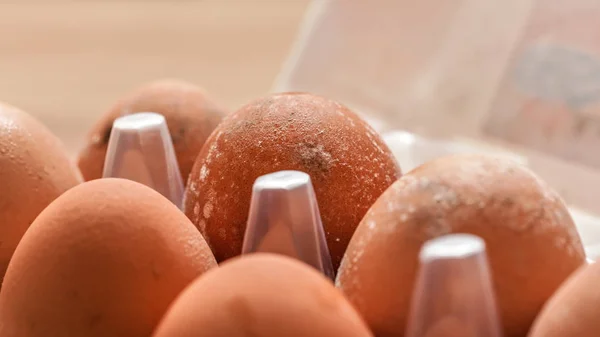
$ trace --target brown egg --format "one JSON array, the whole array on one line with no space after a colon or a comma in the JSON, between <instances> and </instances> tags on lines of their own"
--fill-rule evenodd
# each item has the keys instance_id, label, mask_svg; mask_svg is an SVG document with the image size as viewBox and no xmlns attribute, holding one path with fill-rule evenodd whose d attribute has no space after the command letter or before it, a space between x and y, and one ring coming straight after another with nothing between
<instances>
[{"instance_id":1,"label":"brown egg","mask_svg":"<svg viewBox=\"0 0 600 337\"><path fill-rule=\"evenodd\" d=\"M582 267L565 282L546 304L536 320L528 337L597 337L600 333L600 289L597 284L600 284L600 264L594 263Z\"/></svg>"},{"instance_id":2,"label":"brown egg","mask_svg":"<svg viewBox=\"0 0 600 337\"><path fill-rule=\"evenodd\" d=\"M9 265L0 298L0 336L55 337L76 336L81 337L104 336L149 336L172 301L190 282L208 269L216 266L216 262L202 236L179 209L157 192L143 185L123 179L102 179L82 184L65 193L46 208L33 223L15 252L14 258Z\"/></svg>"},{"instance_id":3,"label":"brown egg","mask_svg":"<svg viewBox=\"0 0 600 337\"><path fill-rule=\"evenodd\" d=\"M0 225L0 283L4 276L7 266L16 247L26 230L41 211L56 198L64 192L81 182L81 176L76 167L70 161L62 143L47 128L32 117L14 107L0 103Z\"/></svg>"},{"instance_id":4,"label":"brown egg","mask_svg":"<svg viewBox=\"0 0 600 337\"><path fill-rule=\"evenodd\" d=\"M577 231L564 203L555 192L526 168L510 160L481 155L457 155L438 159L425 164L406 174L383 194L365 216L352 239L338 273L337 283L362 315L378 337L400 336L404 333L409 305L418 266L418 254L422 244L427 240L447 233L469 233L482 237L486 243L505 337L524 337L544 303L570 274L585 262L584 251Z\"/></svg>"},{"instance_id":5,"label":"brown egg","mask_svg":"<svg viewBox=\"0 0 600 337\"><path fill-rule=\"evenodd\" d=\"M300 170L310 175L316 194L330 252L336 269L356 227L367 210L381 193L402 174L391 153L378 134L355 114L335 101L306 93L282 93L262 98L248 104L225 118L206 142L191 173L185 196L185 212L195 225L202 231L219 262L240 254L248 213L253 183L259 176L281 170Z\"/></svg>"},{"instance_id":6,"label":"brown egg","mask_svg":"<svg viewBox=\"0 0 600 337\"><path fill-rule=\"evenodd\" d=\"M226 113L225 109L210 99L202 89L192 84L178 80L160 80L143 85L127 95L115 104L93 127L88 137L88 142L79 155L78 165L86 181L101 178L109 139L113 122L117 118L123 115L140 112L155 112L165 116L173 142L178 161L180 171L185 182L191 170L195 160L205 141Z\"/></svg>"},{"instance_id":7,"label":"brown egg","mask_svg":"<svg viewBox=\"0 0 600 337\"><path fill-rule=\"evenodd\" d=\"M192 283L177 299L164 317L153 337L191 337L196 336L229 337L368 337L372 335L362 320L340 292L326 279L310 267L296 260L280 255L257 253L228 261L217 270L211 271Z\"/></svg>"}]
</instances>

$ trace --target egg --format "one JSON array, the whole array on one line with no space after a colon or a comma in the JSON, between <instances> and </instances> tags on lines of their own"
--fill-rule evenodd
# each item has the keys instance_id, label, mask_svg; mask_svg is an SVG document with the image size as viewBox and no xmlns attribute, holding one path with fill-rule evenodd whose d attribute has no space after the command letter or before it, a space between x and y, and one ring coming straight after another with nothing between
<instances>
[{"instance_id":1,"label":"egg","mask_svg":"<svg viewBox=\"0 0 600 337\"><path fill-rule=\"evenodd\" d=\"M207 273L195 281L178 297L161 322L153 337L185 337L200 336L223 337L244 337L249 336L266 337L368 337L372 335L360 317L339 291L323 276L309 266L291 258L279 255L263 253L257 253L229 260L216 269Z\"/></svg>"},{"instance_id":2,"label":"egg","mask_svg":"<svg viewBox=\"0 0 600 337\"><path fill-rule=\"evenodd\" d=\"M600 331L600 322L598 318L600 315L600 289L597 287L600 282L600 264L593 263L582 267L565 282L546 304L536 320L528 336L533 337L597 337Z\"/></svg>"},{"instance_id":3,"label":"egg","mask_svg":"<svg viewBox=\"0 0 600 337\"><path fill-rule=\"evenodd\" d=\"M179 167L184 182L189 175L195 160L201 148L208 137L227 112L223 107L210 98L204 90L190 83L181 80L169 79L164 79L147 83L131 92L121 99L103 115L101 119L93 126L89 134L87 144L81 151L78 157L78 165L85 179L90 180L101 178L109 139L113 123L116 118L124 115L141 112L152 112L162 114L167 122L176 154Z\"/></svg>"},{"instance_id":4,"label":"egg","mask_svg":"<svg viewBox=\"0 0 600 337\"><path fill-rule=\"evenodd\" d=\"M80 337L107 336L150 336L162 316L176 296L194 279L217 264L202 236L178 208L157 192L141 184L123 179L100 179L78 185L57 198L38 216L22 239L9 265L0 295L0 336L24 336L31 337L76 336Z\"/></svg>"},{"instance_id":5,"label":"egg","mask_svg":"<svg viewBox=\"0 0 600 337\"><path fill-rule=\"evenodd\" d=\"M333 264L336 269L355 229L369 207L401 174L400 169L381 137L352 111L335 101L307 93L279 93L258 99L249 103L226 117L207 140L200 153L190 176L184 199L185 213L205 236L219 262L240 254L247 220L253 183L259 176L282 170L297 170L309 174L315 189L327 241Z\"/></svg>"},{"instance_id":6,"label":"egg","mask_svg":"<svg viewBox=\"0 0 600 337\"><path fill-rule=\"evenodd\" d=\"M464 154L444 157L428 162L403 176L380 197L368 212L356 230L341 265L336 283L363 316L378 337L403 336L418 264L418 252L425 241L449 233L468 233L485 239L505 337L524 337L545 302L568 276L585 263L584 251L577 231L564 203L555 191L528 169L512 160L493 156Z\"/></svg>"},{"instance_id":7,"label":"egg","mask_svg":"<svg viewBox=\"0 0 600 337\"><path fill-rule=\"evenodd\" d=\"M71 163L62 143L45 126L29 115L13 106L0 103L0 225L0 282L4 276L7 266L16 247L26 230L41 211L56 198L64 192L80 183L81 176L76 167Z\"/></svg>"}]
</instances>

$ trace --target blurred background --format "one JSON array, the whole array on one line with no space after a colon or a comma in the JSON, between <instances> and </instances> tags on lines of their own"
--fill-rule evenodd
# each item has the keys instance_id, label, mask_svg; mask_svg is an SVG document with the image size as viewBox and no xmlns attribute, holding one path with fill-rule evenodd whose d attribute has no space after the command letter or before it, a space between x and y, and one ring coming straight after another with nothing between
<instances>
[{"instance_id":1,"label":"blurred background","mask_svg":"<svg viewBox=\"0 0 600 337\"><path fill-rule=\"evenodd\" d=\"M17 0L0 2L0 100L16 106L37 117L62 139L72 154L77 151L91 124L123 94L144 82L165 77L181 78L202 86L213 96L231 109L269 91L293 42L309 0L202 0L106 1Z\"/></svg>"},{"instance_id":2,"label":"blurred background","mask_svg":"<svg viewBox=\"0 0 600 337\"><path fill-rule=\"evenodd\" d=\"M336 99L363 115L383 136L406 169L437 156L455 152L488 152L509 153L527 164L560 192L569 204L600 214L600 158L588 155L597 149L599 131L594 127L578 127L596 111L600 80L587 74L599 73L600 61L591 57L599 52L596 36L585 32L595 31L600 7L596 1L468 0L406 2L395 0L109 0L0 0L0 100L18 107L37 117L63 140L72 156L81 148L90 125L120 97L145 82L167 77L184 79L205 88L210 95L232 110L270 91L309 91ZM589 107L565 108L565 102L592 97ZM598 235L600 252L600 225Z\"/></svg>"}]
</instances>

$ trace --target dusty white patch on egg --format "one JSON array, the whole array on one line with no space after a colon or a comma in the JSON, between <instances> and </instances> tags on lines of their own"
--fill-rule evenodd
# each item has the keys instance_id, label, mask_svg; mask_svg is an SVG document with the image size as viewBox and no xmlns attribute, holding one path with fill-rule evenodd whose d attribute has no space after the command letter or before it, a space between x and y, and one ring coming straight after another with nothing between
<instances>
[{"instance_id":1,"label":"dusty white patch on egg","mask_svg":"<svg viewBox=\"0 0 600 337\"><path fill-rule=\"evenodd\" d=\"M179 247L182 247L184 251L184 255L190 258L189 260L196 264L196 267L201 270L205 269L206 266L203 265L202 261L206 261L206 259L198 259L197 256L198 253L205 254L210 254L204 250L199 249L203 244L203 240L202 236L193 235L191 236L184 236L177 239ZM208 259L210 256L204 256Z\"/></svg>"},{"instance_id":2,"label":"dusty white patch on egg","mask_svg":"<svg viewBox=\"0 0 600 337\"><path fill-rule=\"evenodd\" d=\"M216 198L217 194L215 190L211 187L206 195L207 203L214 205L216 201Z\"/></svg>"},{"instance_id":3,"label":"dusty white patch on egg","mask_svg":"<svg viewBox=\"0 0 600 337\"><path fill-rule=\"evenodd\" d=\"M206 221L202 219L198 222L198 227L200 231L204 234L206 231Z\"/></svg>"},{"instance_id":4,"label":"dusty white patch on egg","mask_svg":"<svg viewBox=\"0 0 600 337\"><path fill-rule=\"evenodd\" d=\"M345 115L345 117L348 122L351 126L352 127L354 128L356 126L353 120L354 119L349 116L349 115Z\"/></svg>"},{"instance_id":5,"label":"dusty white patch on egg","mask_svg":"<svg viewBox=\"0 0 600 337\"><path fill-rule=\"evenodd\" d=\"M564 248L567 243L567 242L566 238L558 236L554 238L554 243L556 247L560 249Z\"/></svg>"},{"instance_id":6,"label":"dusty white patch on egg","mask_svg":"<svg viewBox=\"0 0 600 337\"><path fill-rule=\"evenodd\" d=\"M357 293L357 291L360 287L360 282L358 277L346 277L345 274L354 275L359 275L360 261L364 254L368 239L370 238L370 235L366 235L361 237L354 247L355 249L349 254L345 254L341 262L338 275L335 280L336 287L344 289L353 289L353 291L347 294L351 296ZM343 278L344 282L341 282Z\"/></svg>"},{"instance_id":7,"label":"dusty white patch on egg","mask_svg":"<svg viewBox=\"0 0 600 337\"><path fill-rule=\"evenodd\" d=\"M428 223L427 224L424 228L427 235L432 238L448 234L451 232L451 227L447 220L439 218L437 218Z\"/></svg>"},{"instance_id":8,"label":"dusty white patch on egg","mask_svg":"<svg viewBox=\"0 0 600 337\"><path fill-rule=\"evenodd\" d=\"M321 163L327 169L332 168L340 159L334 159L331 153L326 150L324 146L320 144L316 146L311 146L304 143L296 145L296 150L299 156L303 161L310 162L316 162Z\"/></svg>"},{"instance_id":9,"label":"dusty white patch on egg","mask_svg":"<svg viewBox=\"0 0 600 337\"><path fill-rule=\"evenodd\" d=\"M384 154L385 152L381 146L375 141L375 137L377 137L377 135L373 130L372 128L367 128L366 136L368 137L372 145L376 148L379 153Z\"/></svg>"},{"instance_id":10,"label":"dusty white patch on egg","mask_svg":"<svg viewBox=\"0 0 600 337\"><path fill-rule=\"evenodd\" d=\"M198 202L196 202L193 208L193 213L196 218L199 216L200 208L200 206Z\"/></svg>"},{"instance_id":11,"label":"dusty white patch on egg","mask_svg":"<svg viewBox=\"0 0 600 337\"><path fill-rule=\"evenodd\" d=\"M374 230L376 226L375 222L371 220L371 222L370 220L367 224L367 226L370 230Z\"/></svg>"},{"instance_id":12,"label":"dusty white patch on egg","mask_svg":"<svg viewBox=\"0 0 600 337\"><path fill-rule=\"evenodd\" d=\"M220 157L220 152L218 148L218 142L221 137L223 133L222 131L218 131L218 132L209 149L205 162L208 164L210 164L214 155L216 158Z\"/></svg>"},{"instance_id":13,"label":"dusty white patch on egg","mask_svg":"<svg viewBox=\"0 0 600 337\"><path fill-rule=\"evenodd\" d=\"M217 143L216 141L212 143L209 149L206 162L210 163L213 155L214 155L217 150Z\"/></svg>"},{"instance_id":14,"label":"dusty white patch on egg","mask_svg":"<svg viewBox=\"0 0 600 337\"><path fill-rule=\"evenodd\" d=\"M351 261L354 266L356 266L356 265L362 257L364 253L364 249L360 249L356 251L355 252L353 256ZM364 246L364 244L363 244L359 246Z\"/></svg>"},{"instance_id":15,"label":"dusty white patch on egg","mask_svg":"<svg viewBox=\"0 0 600 337\"><path fill-rule=\"evenodd\" d=\"M552 244L557 248L562 249L568 254L575 254L584 255L578 234L568 216L565 203L555 190L530 169L513 160L501 157L477 155L479 156L468 156L468 160L463 160L457 170L450 170L442 173L440 178L462 188L466 189L481 197L478 201L471 200L467 203L463 201L465 205L475 205L480 209L491 207L501 210L504 221L502 225L517 232L532 231L536 234L556 233L556 228L561 227L564 232L563 236L553 239ZM523 188L536 193L536 197L518 194L498 195L489 190L489 185L484 182L491 182L502 177L507 183L526 184Z\"/></svg>"},{"instance_id":16,"label":"dusty white patch on egg","mask_svg":"<svg viewBox=\"0 0 600 337\"><path fill-rule=\"evenodd\" d=\"M191 181L189 185L190 186L190 190L197 198L200 194L200 193L197 187L197 185L195 181Z\"/></svg>"},{"instance_id":17,"label":"dusty white patch on egg","mask_svg":"<svg viewBox=\"0 0 600 337\"><path fill-rule=\"evenodd\" d=\"M203 215L206 219L210 218L213 208L213 204L209 202L208 202L204 205L203 210Z\"/></svg>"},{"instance_id":18,"label":"dusty white patch on egg","mask_svg":"<svg viewBox=\"0 0 600 337\"><path fill-rule=\"evenodd\" d=\"M201 181L204 181L206 178L209 172L209 170L206 166L206 164L205 164L201 167L200 171L200 175L199 177Z\"/></svg>"},{"instance_id":19,"label":"dusty white patch on egg","mask_svg":"<svg viewBox=\"0 0 600 337\"><path fill-rule=\"evenodd\" d=\"M433 197L434 201L445 210L448 211L458 206L459 206L459 198L457 193L452 189L448 188L444 188L435 193Z\"/></svg>"}]
</instances>

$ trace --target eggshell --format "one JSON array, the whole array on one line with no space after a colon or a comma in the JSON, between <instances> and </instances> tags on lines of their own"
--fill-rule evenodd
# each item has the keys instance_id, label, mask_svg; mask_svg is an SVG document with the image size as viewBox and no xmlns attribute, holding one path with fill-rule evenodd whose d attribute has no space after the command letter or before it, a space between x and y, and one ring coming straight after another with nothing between
<instances>
[{"instance_id":1,"label":"eggshell","mask_svg":"<svg viewBox=\"0 0 600 337\"><path fill-rule=\"evenodd\" d=\"M70 161L63 145L46 127L24 112L12 106L0 103L0 257L0 282L4 276L7 266L16 247L26 230L36 217L44 208L65 191L81 182L81 176L77 169Z\"/></svg>"},{"instance_id":2,"label":"eggshell","mask_svg":"<svg viewBox=\"0 0 600 337\"><path fill-rule=\"evenodd\" d=\"M367 210L385 189L402 174L391 153L378 134L355 114L337 102L307 93L281 93L255 100L226 117L209 138L199 155L190 177L185 196L185 213L205 236L219 262L240 254L246 225L253 183L259 176L281 170L300 170L310 175L316 194L333 264L336 269L356 227Z\"/></svg>"},{"instance_id":3,"label":"eggshell","mask_svg":"<svg viewBox=\"0 0 600 337\"><path fill-rule=\"evenodd\" d=\"M360 224L350 243L338 273L337 284L356 307L378 337L401 336L404 332L418 264L418 252L426 240L448 233L469 233L482 237L486 243L505 337L524 337L543 304L569 275L585 262L584 252L578 233L565 205L556 192L525 167L509 159L483 155L456 155L431 161L406 174L383 194L372 207Z\"/></svg>"},{"instance_id":4,"label":"eggshell","mask_svg":"<svg viewBox=\"0 0 600 337\"><path fill-rule=\"evenodd\" d=\"M143 185L123 179L101 179L79 185L65 193L46 208L33 223L16 250L7 272L0 298L0 336L24 336L31 337L76 336L81 337L104 336L149 336L172 301L190 282L207 270L216 266L216 262L203 238L185 216L173 204L158 193Z\"/></svg>"},{"instance_id":5,"label":"eggshell","mask_svg":"<svg viewBox=\"0 0 600 337\"><path fill-rule=\"evenodd\" d=\"M125 96L103 115L101 119L94 125L89 134L87 144L79 154L78 165L86 181L101 178L109 139L114 120L123 115L140 112L154 112L164 115L172 138L182 178L187 180L195 160L202 146L212 131L226 114L226 110L208 97L204 90L190 83L184 81L171 79L165 79L148 83L138 88Z\"/></svg>"},{"instance_id":6,"label":"eggshell","mask_svg":"<svg viewBox=\"0 0 600 337\"><path fill-rule=\"evenodd\" d=\"M279 255L258 253L227 261L217 270L211 271L192 283L176 300L163 319L153 337L185 337L200 336L223 337L245 337L249 336L266 337L367 337L372 335L362 320L340 292L326 279L316 271L306 265L291 258Z\"/></svg>"},{"instance_id":7,"label":"eggshell","mask_svg":"<svg viewBox=\"0 0 600 337\"><path fill-rule=\"evenodd\" d=\"M593 263L582 267L565 282L546 304L536 320L528 337L597 337L600 333L600 289L598 286L600 283L600 264Z\"/></svg>"}]
</instances>

